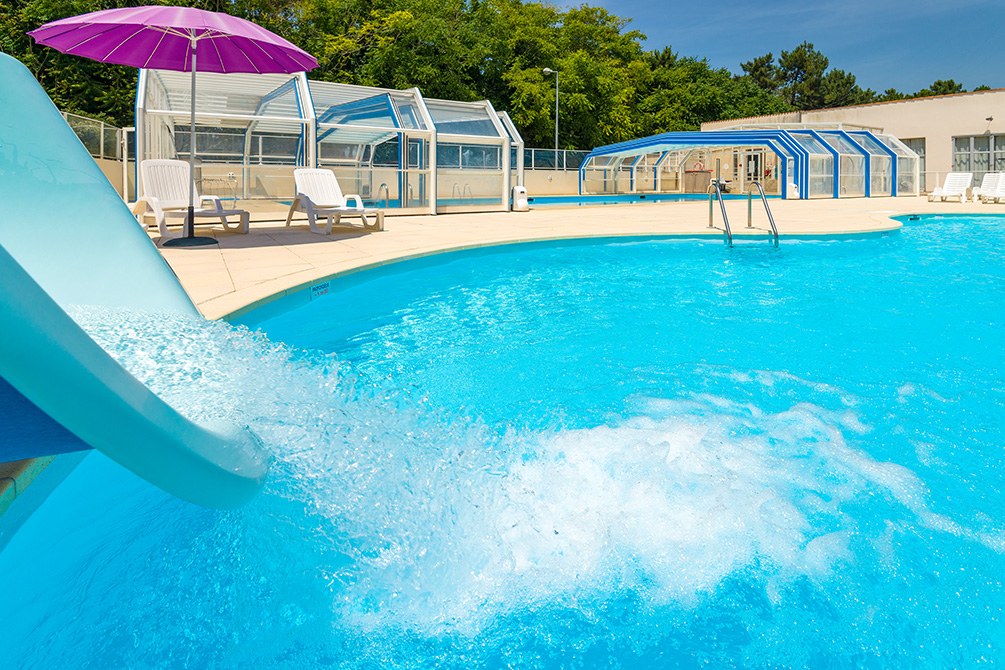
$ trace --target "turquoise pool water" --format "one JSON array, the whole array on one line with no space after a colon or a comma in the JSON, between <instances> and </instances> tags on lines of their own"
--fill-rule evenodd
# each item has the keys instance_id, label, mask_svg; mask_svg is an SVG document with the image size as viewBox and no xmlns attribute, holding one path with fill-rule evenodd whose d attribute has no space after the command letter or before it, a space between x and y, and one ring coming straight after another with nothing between
<instances>
[{"instance_id":1,"label":"turquoise pool water","mask_svg":"<svg viewBox=\"0 0 1005 670\"><path fill-rule=\"evenodd\" d=\"M329 295L260 323L258 335L220 324L82 309L74 316L168 401L199 418L223 417L249 424L276 455L266 492L237 513L212 512L172 499L95 453L87 457L0 553L0 623L10 667L530 668L971 667L1004 661L1005 401L1004 219L948 217L907 222L901 234L864 240L723 246L720 242L638 240L516 246L407 262L337 282Z\"/></svg>"}]
</instances>

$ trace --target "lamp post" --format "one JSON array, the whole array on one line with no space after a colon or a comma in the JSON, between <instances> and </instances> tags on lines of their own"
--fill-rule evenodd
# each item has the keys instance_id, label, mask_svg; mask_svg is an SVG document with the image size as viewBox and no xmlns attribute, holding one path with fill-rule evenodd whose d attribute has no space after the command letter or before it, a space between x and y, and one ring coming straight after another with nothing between
<instances>
[{"instance_id":1,"label":"lamp post","mask_svg":"<svg viewBox=\"0 0 1005 670\"><path fill-rule=\"evenodd\" d=\"M555 74L555 136L554 140L555 146L555 168L558 169L558 163L559 159L558 148L559 110L559 87L558 82L559 72L550 68L543 68L543 74L548 75Z\"/></svg>"}]
</instances>

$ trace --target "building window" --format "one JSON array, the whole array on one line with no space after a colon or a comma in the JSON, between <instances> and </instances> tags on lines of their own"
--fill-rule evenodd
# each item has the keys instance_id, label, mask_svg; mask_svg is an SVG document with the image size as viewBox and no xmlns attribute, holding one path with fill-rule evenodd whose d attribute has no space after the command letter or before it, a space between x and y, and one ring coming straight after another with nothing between
<instances>
[{"instance_id":1,"label":"building window","mask_svg":"<svg viewBox=\"0 0 1005 670\"><path fill-rule=\"evenodd\" d=\"M953 138L953 171L960 172L972 172L974 176L974 183L978 185L986 173L1005 170L1005 135L979 135Z\"/></svg>"},{"instance_id":2,"label":"building window","mask_svg":"<svg viewBox=\"0 0 1005 670\"><path fill-rule=\"evenodd\" d=\"M925 159L926 149L926 138L914 138L912 139L903 139L904 144L918 155L919 161L918 169L919 167L920 182L919 187L921 192L927 191L926 184L926 163ZM1003 150L1005 150L1005 144L1003 144ZM1005 153L1002 157L1005 158Z\"/></svg>"}]
</instances>

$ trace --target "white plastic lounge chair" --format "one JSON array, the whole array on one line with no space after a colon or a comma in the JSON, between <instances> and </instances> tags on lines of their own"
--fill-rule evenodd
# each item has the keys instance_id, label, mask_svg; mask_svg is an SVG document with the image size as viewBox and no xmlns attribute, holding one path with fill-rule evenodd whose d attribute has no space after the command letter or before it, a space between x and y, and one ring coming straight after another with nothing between
<instances>
[{"instance_id":1,"label":"white plastic lounge chair","mask_svg":"<svg viewBox=\"0 0 1005 670\"><path fill-rule=\"evenodd\" d=\"M1003 177L1005 177L1004 173L986 173L983 178L980 186L973 189L972 191L974 202L981 201L985 203L997 200L1000 196Z\"/></svg>"},{"instance_id":2,"label":"white plastic lounge chair","mask_svg":"<svg viewBox=\"0 0 1005 670\"><path fill-rule=\"evenodd\" d=\"M1000 203L1005 199L1005 173L999 173L1000 177L995 194L989 194L986 198L982 195L982 200L985 202L989 202L993 200Z\"/></svg>"},{"instance_id":3,"label":"white plastic lounge chair","mask_svg":"<svg viewBox=\"0 0 1005 670\"><path fill-rule=\"evenodd\" d=\"M286 225L290 226L295 211L305 211L311 231L320 234L330 234L333 224L338 224L342 216L359 216L366 230L383 230L383 211L364 208L360 196L355 194L343 195L335 174L329 169L304 169L293 170L297 193L289 209ZM323 232L317 226L318 216L327 218L327 226ZM369 219L370 215L375 221L371 224ZM348 201L354 201L354 205L350 205Z\"/></svg>"},{"instance_id":4,"label":"white plastic lounge chair","mask_svg":"<svg viewBox=\"0 0 1005 670\"><path fill-rule=\"evenodd\" d=\"M134 206L133 213L142 224L142 216L149 210L153 211L158 228L162 237L171 238L178 237L183 234L186 220L190 185L190 167L187 161L158 159L141 161L143 195ZM212 217L220 220L226 230L244 233L249 233L250 215L248 211L237 209L224 209L219 198L215 196L200 196L196 191L195 198L196 208L194 212L196 219L203 217ZM179 233L168 231L167 218L177 219L183 230ZM232 226L228 221L229 216L238 216L240 221ZM202 207L207 201L213 204L212 208Z\"/></svg>"},{"instance_id":5,"label":"white plastic lounge chair","mask_svg":"<svg viewBox=\"0 0 1005 670\"><path fill-rule=\"evenodd\" d=\"M960 203L964 202L967 196L967 190L971 184L973 176L972 173L948 173L942 187L937 187L929 194L928 199L931 203L935 198L939 198L943 201L950 197L956 197L960 198Z\"/></svg>"}]
</instances>

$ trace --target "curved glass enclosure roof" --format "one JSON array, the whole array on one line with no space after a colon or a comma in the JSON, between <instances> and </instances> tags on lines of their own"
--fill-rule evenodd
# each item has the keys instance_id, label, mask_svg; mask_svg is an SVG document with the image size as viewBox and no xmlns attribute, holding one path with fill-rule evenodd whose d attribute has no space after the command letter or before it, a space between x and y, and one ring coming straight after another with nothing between
<instances>
[{"instance_id":1,"label":"curved glass enclosure roof","mask_svg":"<svg viewBox=\"0 0 1005 670\"><path fill-rule=\"evenodd\" d=\"M274 75L197 73L195 106L197 178L210 193L214 184L222 190L221 197L291 199L294 194L292 174L295 167L325 167L334 170L345 192L358 193L368 205L399 209L403 212L483 211L509 208L511 187L523 182L523 140L507 115L497 112L488 101L464 102L423 98L419 89L395 90L308 80L306 74ZM191 73L141 69L137 93L136 118L136 153L140 160L156 158L188 158L191 93Z\"/></svg>"},{"instance_id":2,"label":"curved glass enclosure roof","mask_svg":"<svg viewBox=\"0 0 1005 670\"><path fill-rule=\"evenodd\" d=\"M664 192L704 192L694 186L702 180L694 173L710 172L717 166L720 182L730 188L739 187L740 191L756 181L776 195L803 198L918 194L918 156L894 137L861 129L844 131L841 127L817 125L788 128L771 126L698 132L679 132L667 133L596 148L588 156L580 170L580 193L638 192L650 184L661 184ZM898 180L897 163L901 160L909 176ZM655 153L664 154L658 161L641 158ZM627 180L622 175L626 167L633 172ZM668 172L675 172L674 178L665 178Z\"/></svg>"}]
</instances>

